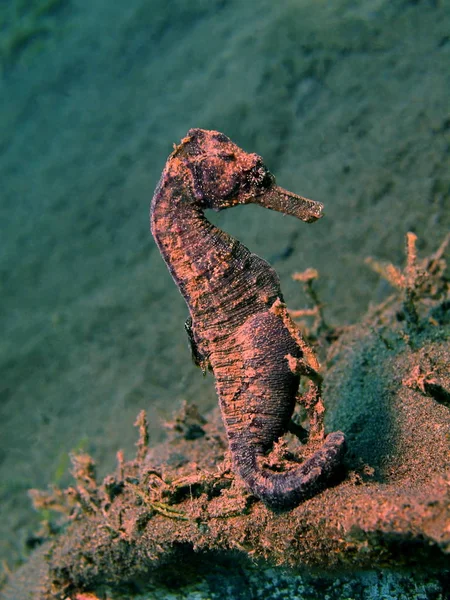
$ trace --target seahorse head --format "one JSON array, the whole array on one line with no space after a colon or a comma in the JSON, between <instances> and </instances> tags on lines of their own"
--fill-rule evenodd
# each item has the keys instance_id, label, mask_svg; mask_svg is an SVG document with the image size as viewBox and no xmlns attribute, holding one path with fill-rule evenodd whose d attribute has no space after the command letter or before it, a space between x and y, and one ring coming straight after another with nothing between
<instances>
[{"instance_id":1,"label":"seahorse head","mask_svg":"<svg viewBox=\"0 0 450 600\"><path fill-rule=\"evenodd\" d=\"M254 203L285 214L289 214L308 222L314 221L322 216L323 204L296 195L276 186L275 178L270 172L259 155L245 152L235 144L225 135L216 131L197 129L191 129L172 155L173 160L181 161L187 177L192 196L201 208L220 210L240 204Z\"/></svg>"}]
</instances>

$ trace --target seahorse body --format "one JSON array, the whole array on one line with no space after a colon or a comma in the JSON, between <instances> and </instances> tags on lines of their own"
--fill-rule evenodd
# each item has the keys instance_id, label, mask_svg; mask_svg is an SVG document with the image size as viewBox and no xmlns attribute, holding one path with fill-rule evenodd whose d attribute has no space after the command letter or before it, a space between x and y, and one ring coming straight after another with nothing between
<instances>
[{"instance_id":1,"label":"seahorse body","mask_svg":"<svg viewBox=\"0 0 450 600\"><path fill-rule=\"evenodd\" d=\"M283 301L278 276L268 263L252 253L238 241L210 223L204 216L204 209L220 210L239 204L253 203L297 217L310 223L322 215L322 205L279 188L258 155L245 153L220 132L191 129L168 159L152 201L150 210L151 230L162 255L189 308L191 322L188 326L195 360L200 365L213 371L222 415L228 438L235 468L251 491L272 508L290 508L321 490L344 457L345 436L340 432L330 434L320 449L307 460L292 470L276 473L262 467L262 457L287 430L294 410L300 375L291 370L286 356L302 359L302 351L283 320L272 308L277 301Z\"/></svg>"}]
</instances>

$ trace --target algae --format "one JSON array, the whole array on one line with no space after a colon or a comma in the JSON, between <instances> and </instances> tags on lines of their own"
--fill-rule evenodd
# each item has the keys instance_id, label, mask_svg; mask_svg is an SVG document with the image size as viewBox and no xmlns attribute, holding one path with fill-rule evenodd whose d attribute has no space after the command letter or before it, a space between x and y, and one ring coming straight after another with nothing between
<instances>
[{"instance_id":1,"label":"algae","mask_svg":"<svg viewBox=\"0 0 450 600\"><path fill-rule=\"evenodd\" d=\"M38 52L42 41L58 31L54 19L55 15L69 4L69 0L16 0L13 2L9 2L0 8L0 71L5 72L23 59L26 51L32 54Z\"/></svg>"},{"instance_id":2,"label":"algae","mask_svg":"<svg viewBox=\"0 0 450 600\"><path fill-rule=\"evenodd\" d=\"M375 268L392 279L398 290L380 305L371 308L361 323L317 335L317 311L296 313L313 319L312 336L327 346L324 380L328 427L340 426L347 434L350 448L345 469L330 488L289 512L273 512L251 495L234 475L218 410L205 420L195 407L185 404L167 425L168 441L151 447L145 411L140 413L135 424L139 430L136 457L127 461L119 450L116 470L98 483L93 459L86 453L72 456L74 484L64 491L54 486L47 492L31 491L35 507L63 515L47 529L48 539L36 555L5 588L3 598L8 599L20 578L30 579L38 566L39 575L32 585L40 585L39 598L70 598L105 597L123 598L145 593L153 586L167 586L174 577L180 585L194 585L207 565L239 564L251 570L253 564L294 569L325 569L345 578L348 569L362 571L374 567L395 569L413 566L424 574L442 570L444 580L450 564L450 413L448 403L450 390L449 299L450 283L445 272L444 252L450 235L433 255L418 262L413 238L408 233L407 264L403 271L389 264ZM306 453L293 439L278 445L271 460L271 468L284 469L284 458Z\"/></svg>"}]
</instances>

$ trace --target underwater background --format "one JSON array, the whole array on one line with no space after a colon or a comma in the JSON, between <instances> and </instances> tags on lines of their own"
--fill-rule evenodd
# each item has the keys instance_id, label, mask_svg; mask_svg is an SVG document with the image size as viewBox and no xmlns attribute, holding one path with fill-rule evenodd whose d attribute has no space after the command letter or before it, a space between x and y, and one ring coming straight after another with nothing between
<instances>
[{"instance_id":1,"label":"underwater background","mask_svg":"<svg viewBox=\"0 0 450 600\"><path fill-rule=\"evenodd\" d=\"M312 267L321 273L317 288L329 322L339 326L357 322L371 304L383 300L391 289L364 263L368 255L403 265L405 232L416 232L420 254L433 252L450 228L450 4L445 0L287 0L282 2L223 0L129 0L125 3L106 0L0 0L0 504L0 561L7 571L16 567L36 544L41 515L34 512L26 490L70 483L70 452L86 450L95 458L101 477L114 467L118 448L130 457L135 451L136 432L133 424L141 408L148 412L151 444L164 440L163 424L184 401L195 402L204 414L217 405L212 376L204 379L191 362L183 325L188 311L149 235L148 207L167 156L191 126L222 131L245 150L260 153L281 186L324 203L326 217L312 227L251 205L215 215L211 219L273 265L279 274L288 307L300 308L306 301L290 273Z\"/></svg>"}]
</instances>

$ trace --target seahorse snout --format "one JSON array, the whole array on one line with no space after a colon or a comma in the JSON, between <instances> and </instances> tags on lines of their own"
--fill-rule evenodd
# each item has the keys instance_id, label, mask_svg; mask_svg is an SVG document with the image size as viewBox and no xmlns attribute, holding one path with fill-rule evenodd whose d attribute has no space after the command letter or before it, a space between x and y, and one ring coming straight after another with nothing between
<instances>
[{"instance_id":1,"label":"seahorse snout","mask_svg":"<svg viewBox=\"0 0 450 600\"><path fill-rule=\"evenodd\" d=\"M253 202L271 210L275 210L284 214L293 216L309 223L317 220L323 216L323 204L319 202L299 196L275 185L269 188L255 198Z\"/></svg>"}]
</instances>

